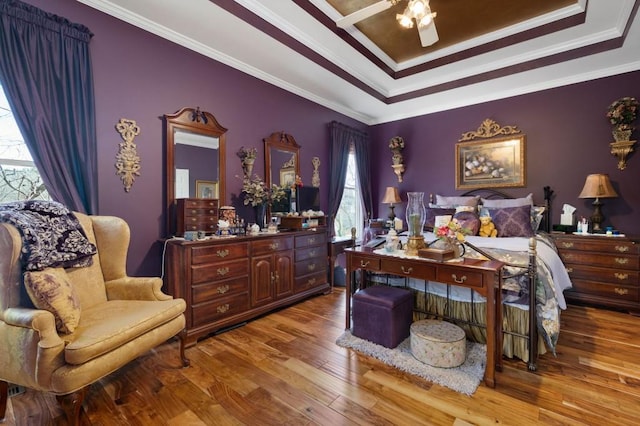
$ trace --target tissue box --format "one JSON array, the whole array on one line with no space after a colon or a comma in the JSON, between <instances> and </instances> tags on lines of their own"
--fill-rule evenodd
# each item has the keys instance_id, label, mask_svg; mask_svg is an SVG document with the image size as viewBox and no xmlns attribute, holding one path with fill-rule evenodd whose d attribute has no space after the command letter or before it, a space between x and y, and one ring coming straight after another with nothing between
<instances>
[{"instance_id":1,"label":"tissue box","mask_svg":"<svg viewBox=\"0 0 640 426\"><path fill-rule=\"evenodd\" d=\"M574 225L574 221L575 215L574 217L573 213L564 213L562 214L561 215L560 224L563 225L567 225L571 226Z\"/></svg>"}]
</instances>

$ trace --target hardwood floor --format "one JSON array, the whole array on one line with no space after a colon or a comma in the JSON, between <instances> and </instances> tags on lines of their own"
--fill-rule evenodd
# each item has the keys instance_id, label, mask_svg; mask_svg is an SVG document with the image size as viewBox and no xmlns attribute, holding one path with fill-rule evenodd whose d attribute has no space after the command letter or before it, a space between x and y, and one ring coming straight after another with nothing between
<instances>
[{"instance_id":1,"label":"hardwood floor","mask_svg":"<svg viewBox=\"0 0 640 426\"><path fill-rule=\"evenodd\" d=\"M550 354L542 356L537 372L529 372L521 360L506 360L503 372L497 374L497 387L491 390L482 383L473 396L469 397L398 371L379 362L334 344L344 327L344 289L337 289L333 294L317 297L251 322L244 326L201 341L187 351L192 367L179 369L177 341L168 342L90 387L84 406L83 425L356 425L444 425L493 424L516 425L542 424L547 425L632 425L640 423L640 318L626 314L591 308L570 306L562 315L563 326L556 359ZM54 397L30 390L9 400L5 425L46 425L61 422L61 412Z\"/></svg>"}]
</instances>

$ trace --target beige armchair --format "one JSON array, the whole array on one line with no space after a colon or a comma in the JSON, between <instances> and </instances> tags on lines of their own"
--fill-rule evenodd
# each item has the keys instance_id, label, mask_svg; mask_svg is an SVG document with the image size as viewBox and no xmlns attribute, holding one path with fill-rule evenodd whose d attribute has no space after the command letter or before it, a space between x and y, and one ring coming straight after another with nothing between
<instances>
[{"instance_id":1,"label":"beige armchair","mask_svg":"<svg viewBox=\"0 0 640 426\"><path fill-rule=\"evenodd\" d=\"M184 354L185 320L185 301L163 294L161 278L136 278L127 276L125 268L130 236L128 225L122 219L108 216L89 216L76 213L89 239L98 248L91 267L58 269L62 279L72 290L79 318L74 330L65 334L58 331L53 314L48 310L36 309L25 289L25 281L20 262L22 243L19 231L11 225L0 223L0 343L0 419L4 419L8 397L8 382L55 394L70 424L79 423L81 405L89 385L118 369L147 351L177 335L180 339L180 359L185 368L189 363Z\"/></svg>"}]
</instances>

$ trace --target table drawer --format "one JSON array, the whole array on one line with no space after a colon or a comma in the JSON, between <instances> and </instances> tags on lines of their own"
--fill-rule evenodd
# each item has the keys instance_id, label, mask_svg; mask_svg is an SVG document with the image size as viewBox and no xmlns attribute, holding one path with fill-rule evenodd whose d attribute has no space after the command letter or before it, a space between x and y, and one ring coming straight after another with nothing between
<instances>
[{"instance_id":1,"label":"table drawer","mask_svg":"<svg viewBox=\"0 0 640 426\"><path fill-rule=\"evenodd\" d=\"M192 284L197 284L212 281L218 281L248 275L249 267L249 263L248 259L240 259L233 261L221 262L213 264L205 264L192 266Z\"/></svg>"},{"instance_id":2,"label":"table drawer","mask_svg":"<svg viewBox=\"0 0 640 426\"><path fill-rule=\"evenodd\" d=\"M298 276L312 273L317 272L321 272L326 273L327 265L327 261L326 256L323 257L301 261L295 263L295 275Z\"/></svg>"},{"instance_id":3,"label":"table drawer","mask_svg":"<svg viewBox=\"0 0 640 426\"><path fill-rule=\"evenodd\" d=\"M249 288L248 276L245 276L227 280L197 285L192 287L192 293L193 303L196 304L212 300L216 298L224 297L245 292L247 292Z\"/></svg>"},{"instance_id":4,"label":"table drawer","mask_svg":"<svg viewBox=\"0 0 640 426\"><path fill-rule=\"evenodd\" d=\"M438 269L438 273L435 281L452 285L461 284L468 287L476 287L480 288L484 286L483 279L483 273L469 270L466 271L459 268L450 268L443 266Z\"/></svg>"},{"instance_id":5,"label":"table drawer","mask_svg":"<svg viewBox=\"0 0 640 426\"><path fill-rule=\"evenodd\" d=\"M289 250L293 249L293 237L287 237L285 238L268 238L263 240L251 241L251 251L253 256L265 255L266 254L271 254L276 251Z\"/></svg>"},{"instance_id":6,"label":"table drawer","mask_svg":"<svg viewBox=\"0 0 640 426\"><path fill-rule=\"evenodd\" d=\"M608 267L633 270L638 270L640 267L640 257L636 255L614 254L602 254L590 252L559 250L560 257L565 264L581 264L595 266Z\"/></svg>"},{"instance_id":7,"label":"table drawer","mask_svg":"<svg viewBox=\"0 0 640 426\"><path fill-rule=\"evenodd\" d=\"M380 259L360 254L354 254L351 258L350 265L352 269L365 269L373 271L379 271L381 268L380 263Z\"/></svg>"},{"instance_id":8,"label":"table drawer","mask_svg":"<svg viewBox=\"0 0 640 426\"><path fill-rule=\"evenodd\" d=\"M636 287L639 283L639 277L640 273L636 271L616 269L601 268L583 265L570 264L566 264L566 269L572 279L584 279L592 281L597 281L614 284L635 285Z\"/></svg>"},{"instance_id":9,"label":"table drawer","mask_svg":"<svg viewBox=\"0 0 640 426\"><path fill-rule=\"evenodd\" d=\"M638 286L632 286L600 283L586 280L577 279L572 280L573 288L566 290L568 298L571 298L571 294L575 292L579 294L590 295L602 297L612 301L638 302L640 293Z\"/></svg>"},{"instance_id":10,"label":"table drawer","mask_svg":"<svg viewBox=\"0 0 640 426\"><path fill-rule=\"evenodd\" d=\"M308 235L295 236L295 245L297 249L311 246L320 245L326 245L326 235L321 233L311 233Z\"/></svg>"},{"instance_id":11,"label":"table drawer","mask_svg":"<svg viewBox=\"0 0 640 426\"><path fill-rule=\"evenodd\" d=\"M427 280L434 280L436 276L436 268L428 262L403 261L400 259L395 259L391 260L382 258L381 267L384 271L394 275L417 278Z\"/></svg>"},{"instance_id":12,"label":"table drawer","mask_svg":"<svg viewBox=\"0 0 640 426\"><path fill-rule=\"evenodd\" d=\"M192 248L192 264L208 263L230 260L240 258L246 258L248 255L248 243L243 243L200 246Z\"/></svg>"},{"instance_id":13,"label":"table drawer","mask_svg":"<svg viewBox=\"0 0 640 426\"><path fill-rule=\"evenodd\" d=\"M242 294L225 297L208 302L192 306L192 322L194 326L207 325L214 321L245 312L249 309L249 297L248 293L242 293Z\"/></svg>"},{"instance_id":14,"label":"table drawer","mask_svg":"<svg viewBox=\"0 0 640 426\"><path fill-rule=\"evenodd\" d=\"M301 261L309 259L324 258L326 259L327 255L327 249L326 245L319 245L321 246L316 246L300 249L296 249L295 254L295 261Z\"/></svg>"}]
</instances>

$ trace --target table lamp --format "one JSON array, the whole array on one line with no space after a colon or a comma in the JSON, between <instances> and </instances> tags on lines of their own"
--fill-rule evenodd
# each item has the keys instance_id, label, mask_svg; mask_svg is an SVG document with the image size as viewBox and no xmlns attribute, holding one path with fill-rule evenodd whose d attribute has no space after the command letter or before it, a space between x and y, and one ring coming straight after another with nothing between
<instances>
[{"instance_id":1,"label":"table lamp","mask_svg":"<svg viewBox=\"0 0 640 426\"><path fill-rule=\"evenodd\" d=\"M390 212L388 216L392 223L396 216L394 210L395 206L393 205L402 201L399 195L398 189L395 187L387 187L382 202L384 204L389 204Z\"/></svg>"},{"instance_id":2,"label":"table lamp","mask_svg":"<svg viewBox=\"0 0 640 426\"><path fill-rule=\"evenodd\" d=\"M592 223L592 232L597 233L602 232L601 224L604 219L604 217L601 212L602 203L599 198L616 198L618 195L612 186L607 174L590 174L587 177L583 188L578 198L595 198L593 203L594 211L590 219Z\"/></svg>"}]
</instances>

